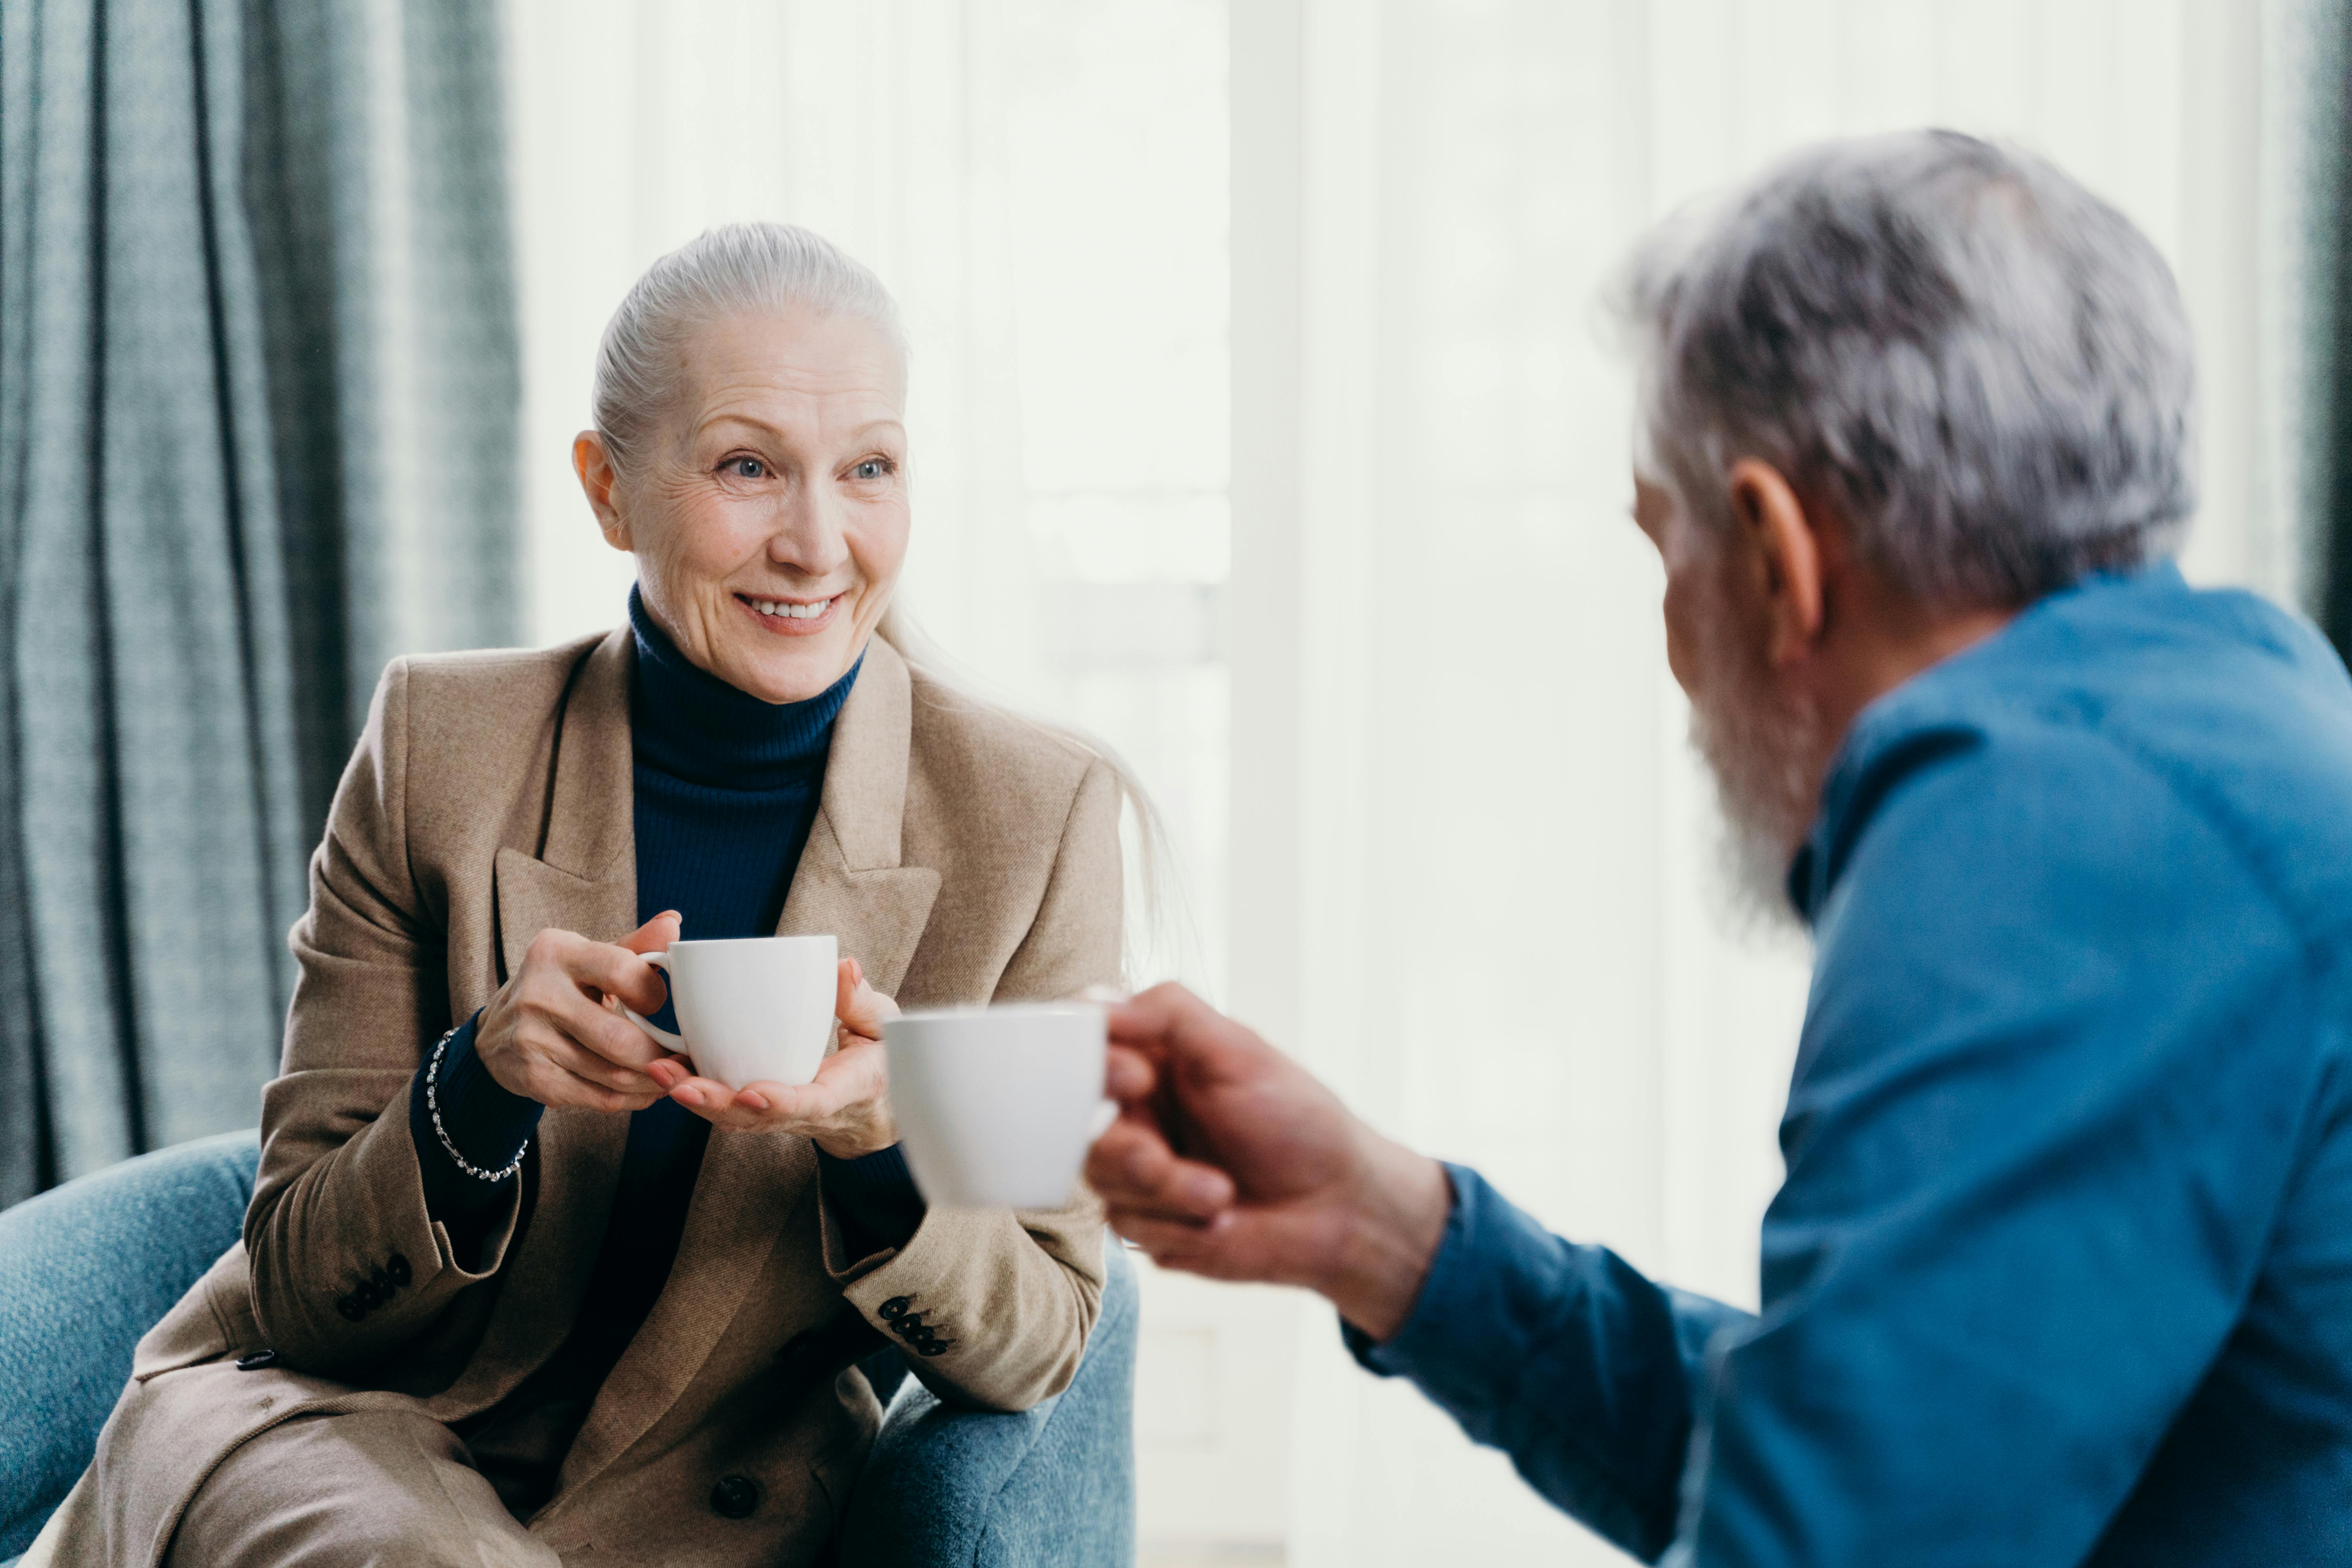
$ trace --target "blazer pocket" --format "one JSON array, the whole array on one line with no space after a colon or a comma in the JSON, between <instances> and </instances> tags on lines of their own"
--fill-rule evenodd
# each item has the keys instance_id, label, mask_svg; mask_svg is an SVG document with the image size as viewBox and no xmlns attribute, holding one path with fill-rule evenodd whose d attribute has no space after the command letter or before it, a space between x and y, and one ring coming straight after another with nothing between
<instances>
[{"instance_id":1,"label":"blazer pocket","mask_svg":"<svg viewBox=\"0 0 2352 1568\"><path fill-rule=\"evenodd\" d=\"M834 1380L833 1400L812 1399L823 1410L824 1427L816 1436L809 1467L818 1492L831 1507L834 1529L845 1521L850 1497L878 1435L879 1406L871 1389L855 1365L841 1369Z\"/></svg>"},{"instance_id":2,"label":"blazer pocket","mask_svg":"<svg viewBox=\"0 0 2352 1568\"><path fill-rule=\"evenodd\" d=\"M242 1241L222 1257L137 1344L134 1350L131 1378L140 1384L163 1373L221 1359L258 1338Z\"/></svg>"}]
</instances>

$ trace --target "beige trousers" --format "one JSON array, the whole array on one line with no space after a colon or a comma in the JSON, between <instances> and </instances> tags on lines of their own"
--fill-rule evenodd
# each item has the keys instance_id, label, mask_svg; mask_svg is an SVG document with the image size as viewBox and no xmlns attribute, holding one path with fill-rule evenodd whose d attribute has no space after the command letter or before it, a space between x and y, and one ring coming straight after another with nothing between
<instances>
[{"instance_id":1,"label":"beige trousers","mask_svg":"<svg viewBox=\"0 0 2352 1568\"><path fill-rule=\"evenodd\" d=\"M163 1568L561 1568L558 1554L509 1514L486 1479L468 1462L465 1446L448 1427L418 1411L376 1410L299 1416L271 1428L236 1448L197 1490L173 1537Z\"/></svg>"}]
</instances>

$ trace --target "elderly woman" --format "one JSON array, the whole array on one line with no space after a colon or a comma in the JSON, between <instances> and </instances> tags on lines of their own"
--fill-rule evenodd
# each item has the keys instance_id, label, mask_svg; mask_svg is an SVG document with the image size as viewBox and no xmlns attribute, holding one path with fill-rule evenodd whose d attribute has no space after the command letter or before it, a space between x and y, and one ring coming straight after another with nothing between
<instances>
[{"instance_id":1,"label":"elderly woman","mask_svg":"<svg viewBox=\"0 0 2352 1568\"><path fill-rule=\"evenodd\" d=\"M263 1160L244 1238L150 1336L65 1525L62 1559L182 1565L310 1563L808 1563L823 1555L880 1414L856 1361L888 1343L943 1397L1017 1410L1065 1387L1080 1361L1103 1280L1099 1212L926 1214L896 1150L878 1027L896 998L926 1005L1059 996L1118 975L1120 780L1102 758L927 681L881 628L909 541L904 353L895 308L874 276L808 232L767 224L717 229L654 265L607 328L576 468L608 542L637 559L628 626L554 649L396 660L384 676L315 858L282 1074L265 1092ZM641 957L672 940L834 932L842 946L839 1046L809 1086L725 1089L661 1050L616 1009L660 1015L667 984Z\"/></svg>"}]
</instances>

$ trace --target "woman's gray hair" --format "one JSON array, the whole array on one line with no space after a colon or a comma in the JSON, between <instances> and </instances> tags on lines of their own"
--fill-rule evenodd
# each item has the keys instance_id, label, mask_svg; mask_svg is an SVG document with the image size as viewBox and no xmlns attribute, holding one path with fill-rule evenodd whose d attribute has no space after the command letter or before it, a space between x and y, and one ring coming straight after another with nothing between
<instances>
[{"instance_id":1,"label":"woman's gray hair","mask_svg":"<svg viewBox=\"0 0 2352 1568\"><path fill-rule=\"evenodd\" d=\"M822 237L798 226L758 221L713 227L655 261L623 299L603 334L594 373L592 405L597 431L615 470L628 472L651 428L675 405L681 345L693 331L714 320L746 314L776 315L795 308L869 322L882 332L905 363L907 337L896 301L876 273Z\"/></svg>"},{"instance_id":2,"label":"woman's gray hair","mask_svg":"<svg viewBox=\"0 0 2352 1568\"><path fill-rule=\"evenodd\" d=\"M1664 225L1634 257L1622 302L1641 342L1644 406L1640 464L1696 515L1726 523L1727 470L1741 457L1760 458L1847 521L1868 560L1904 588L1938 605L2018 606L2096 571L2130 569L2177 552L2196 502L2194 361L2189 325L2169 267L2128 219L2042 157L1944 130L1829 142L1795 154L1710 214Z\"/></svg>"}]
</instances>

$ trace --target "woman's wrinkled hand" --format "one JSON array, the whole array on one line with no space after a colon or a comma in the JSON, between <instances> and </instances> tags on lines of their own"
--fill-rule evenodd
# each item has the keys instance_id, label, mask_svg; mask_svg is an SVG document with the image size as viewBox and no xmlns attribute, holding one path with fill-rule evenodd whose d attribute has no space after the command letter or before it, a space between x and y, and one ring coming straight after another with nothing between
<instances>
[{"instance_id":1,"label":"woman's wrinkled hand","mask_svg":"<svg viewBox=\"0 0 2352 1568\"><path fill-rule=\"evenodd\" d=\"M883 1023L899 1013L895 1003L868 985L855 958L839 964L836 998L837 1049L824 1060L811 1083L795 1087L758 1080L735 1092L711 1079L692 1076L688 1063L670 1056L650 1064L648 1075L667 1086L671 1098L723 1130L783 1132L811 1138L824 1152L844 1160L876 1152L898 1142L887 1098L887 1077L881 1037Z\"/></svg>"},{"instance_id":2,"label":"woman's wrinkled hand","mask_svg":"<svg viewBox=\"0 0 2352 1568\"><path fill-rule=\"evenodd\" d=\"M616 1010L619 1004L650 1014L666 1000L666 982L639 954L665 950L679 937L680 918L674 910L656 917L617 943L595 942L572 931L547 929L531 938L520 967L484 1009L477 1027L475 1050L491 1077L510 1091L550 1106L579 1105L611 1111L635 1111L664 1097L666 1086L647 1069L677 1059Z\"/></svg>"}]
</instances>

